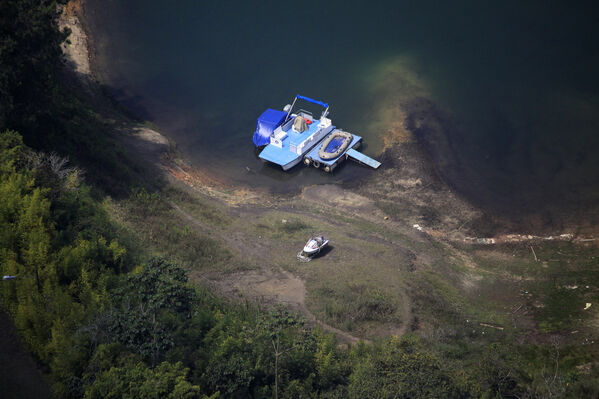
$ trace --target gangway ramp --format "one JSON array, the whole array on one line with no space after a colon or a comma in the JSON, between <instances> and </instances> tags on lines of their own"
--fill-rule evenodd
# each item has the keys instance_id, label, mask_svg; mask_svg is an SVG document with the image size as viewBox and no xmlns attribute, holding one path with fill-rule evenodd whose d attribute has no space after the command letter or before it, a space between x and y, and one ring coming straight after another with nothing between
<instances>
[{"instance_id":1,"label":"gangway ramp","mask_svg":"<svg viewBox=\"0 0 599 399\"><path fill-rule=\"evenodd\" d=\"M381 163L352 148L350 148L346 153L347 157L366 165L372 167L373 169L377 169L381 164Z\"/></svg>"}]
</instances>

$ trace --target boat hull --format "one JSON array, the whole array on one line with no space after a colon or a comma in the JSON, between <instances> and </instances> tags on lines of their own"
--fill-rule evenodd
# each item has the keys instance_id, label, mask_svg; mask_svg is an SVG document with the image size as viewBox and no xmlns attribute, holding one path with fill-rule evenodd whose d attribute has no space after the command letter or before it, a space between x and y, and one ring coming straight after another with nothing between
<instances>
[{"instance_id":1,"label":"boat hull","mask_svg":"<svg viewBox=\"0 0 599 399\"><path fill-rule=\"evenodd\" d=\"M334 126L330 125L323 128L318 128L318 121L314 121L310 126L309 130L300 134L293 132L290 130L286 133L290 136L283 139L280 146L269 144L259 153L259 158L265 161L281 166L284 171L288 170L301 162L305 154L306 154L319 144L321 140L333 130Z\"/></svg>"},{"instance_id":2,"label":"boat hull","mask_svg":"<svg viewBox=\"0 0 599 399\"><path fill-rule=\"evenodd\" d=\"M286 171L297 165L299 163L300 163L302 157L300 156L298 156L298 158L287 164L281 166L284 171Z\"/></svg>"}]
</instances>

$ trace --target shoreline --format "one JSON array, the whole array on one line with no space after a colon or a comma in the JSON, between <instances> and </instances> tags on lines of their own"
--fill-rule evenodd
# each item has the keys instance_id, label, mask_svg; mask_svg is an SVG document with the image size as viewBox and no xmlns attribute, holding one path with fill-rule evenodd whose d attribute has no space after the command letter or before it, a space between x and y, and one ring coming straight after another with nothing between
<instances>
[{"instance_id":1,"label":"shoreline","mask_svg":"<svg viewBox=\"0 0 599 399\"><path fill-rule=\"evenodd\" d=\"M181 155L172 139L155 128L147 126L146 122L139 122L131 133L137 139L133 144L150 163L158 167L171 177L197 190L210 197L222 200L231 205L254 204L266 193L252 189L248 186L237 187L205 171L192 167ZM59 18L59 26L70 28L76 35L69 45L62 45L69 64L66 68L74 66L77 78L85 84L101 85L99 69L93 36L86 18L86 0L71 0L63 9ZM139 119L134 113L123 104L112 98L111 94L102 89L101 95L106 97L133 118ZM155 154L155 150L150 150L143 142L150 144L161 144L164 148L159 154Z\"/></svg>"},{"instance_id":2,"label":"shoreline","mask_svg":"<svg viewBox=\"0 0 599 399\"><path fill-rule=\"evenodd\" d=\"M479 208L445 182L429 152L414 135L413 129L406 129L404 124L395 122L391 136L399 138L397 142L385 142L385 147L379 157L384 160L385 167L369 181L334 184L347 191L373 197L380 196L385 201L399 201L409 207L410 202L417 210L422 210L423 204L434 203L437 207L426 206L425 212L444 213L441 218L452 219L450 223L431 224L414 214L406 221L410 226L417 225L416 229L436 237L442 237L453 242L494 244L508 242L534 240L544 237L572 237L576 240L587 241L596 239L592 236L593 231L583 231L580 236L576 235L579 225L574 225L555 232L550 225L535 231L516 224L504 215L496 215L488 209ZM246 185L232 185L214 177L207 171L195 168L182 159L168 137L156 130L140 125L131 133L140 139L136 150L144 153L143 141L162 144L164 148L158 159L150 158L156 155L154 151L149 155L151 162L159 166L170 177L209 197L223 201L231 206L254 205L259 204L265 196L271 205L297 198L307 188L323 184L306 185L299 193L274 194L267 190L257 190ZM64 7L60 20L62 27L69 27L75 36L70 38L71 44L65 47L67 58L73 65L78 75L97 83L98 70L93 39L85 16L85 0L73 0ZM402 109L395 111L406 118L406 124L410 115L425 113L432 105L427 99L418 99L408 106L415 108L408 111ZM474 224L477 218L492 222L496 231L491 234L471 234L463 227ZM391 177L396 184L390 189L383 181ZM440 124L433 118L430 124L435 126ZM410 186L410 181L421 181ZM415 195L420 198L416 200L410 200ZM528 215L533 220L535 215ZM422 122L418 122L421 129Z\"/></svg>"},{"instance_id":3,"label":"shoreline","mask_svg":"<svg viewBox=\"0 0 599 399\"><path fill-rule=\"evenodd\" d=\"M61 8L58 20L58 25L61 30L67 28L72 31L67 40L69 43L62 43L62 49L68 65L72 67L79 77L84 79L91 79L98 82L93 39L86 21L84 8L85 4L85 0L71 0Z\"/></svg>"}]
</instances>

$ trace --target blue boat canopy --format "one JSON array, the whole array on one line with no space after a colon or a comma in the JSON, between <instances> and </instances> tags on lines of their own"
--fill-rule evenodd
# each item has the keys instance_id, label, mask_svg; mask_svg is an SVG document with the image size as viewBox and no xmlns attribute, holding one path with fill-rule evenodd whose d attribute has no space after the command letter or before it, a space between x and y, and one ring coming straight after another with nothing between
<instances>
[{"instance_id":1,"label":"blue boat canopy","mask_svg":"<svg viewBox=\"0 0 599 399\"><path fill-rule=\"evenodd\" d=\"M258 118L257 125L257 129L254 134L253 139L254 144L258 147L268 144L270 141L270 136L279 125L283 122L287 115L287 112L272 109L268 109Z\"/></svg>"},{"instance_id":2,"label":"blue boat canopy","mask_svg":"<svg viewBox=\"0 0 599 399\"><path fill-rule=\"evenodd\" d=\"M313 98L306 97L298 94L296 97L303 100L307 101L323 106L324 108L328 108L329 107L328 103L325 103L321 101L312 99Z\"/></svg>"}]
</instances>

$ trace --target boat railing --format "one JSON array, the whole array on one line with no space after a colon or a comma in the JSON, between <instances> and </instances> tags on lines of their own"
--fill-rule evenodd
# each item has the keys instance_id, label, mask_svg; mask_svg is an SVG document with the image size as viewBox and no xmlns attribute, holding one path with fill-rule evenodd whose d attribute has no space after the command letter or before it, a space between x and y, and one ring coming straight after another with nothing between
<instances>
[{"instance_id":1,"label":"boat railing","mask_svg":"<svg viewBox=\"0 0 599 399\"><path fill-rule=\"evenodd\" d=\"M293 123L293 119L290 119L281 126L281 128L283 131L287 131L291 128Z\"/></svg>"},{"instance_id":2,"label":"boat railing","mask_svg":"<svg viewBox=\"0 0 599 399\"><path fill-rule=\"evenodd\" d=\"M304 116L305 118L305 116L309 117L309 119L313 121L314 120L312 112L303 109L299 109L297 113L297 115Z\"/></svg>"},{"instance_id":3,"label":"boat railing","mask_svg":"<svg viewBox=\"0 0 599 399\"><path fill-rule=\"evenodd\" d=\"M329 107L328 103L327 103L297 94L288 110L286 106L285 109L287 113L285 120L286 121L288 120L298 98L301 99L305 100L312 103L317 104L325 108L325 109L322 114L322 117L326 117L328 114ZM309 113L310 116L312 116L312 113ZM305 110L301 110L299 111L303 111Z\"/></svg>"}]
</instances>

